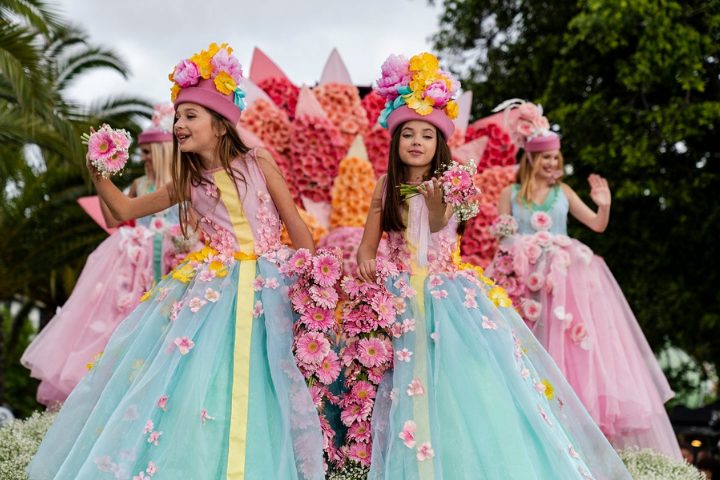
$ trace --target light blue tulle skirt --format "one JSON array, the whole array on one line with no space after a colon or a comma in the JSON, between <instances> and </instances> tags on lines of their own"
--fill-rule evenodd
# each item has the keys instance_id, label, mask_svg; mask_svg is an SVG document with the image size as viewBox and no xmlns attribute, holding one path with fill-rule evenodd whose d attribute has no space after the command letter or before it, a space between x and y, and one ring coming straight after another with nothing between
<instances>
[{"instance_id":1,"label":"light blue tulle skirt","mask_svg":"<svg viewBox=\"0 0 720 480\"><path fill-rule=\"evenodd\" d=\"M238 294L240 261L227 267L227 275L210 278L207 264L201 264L186 282L169 277L160 282L148 297L118 326L99 361L73 391L43 441L28 470L30 480L65 479L131 479L135 478L212 480L230 478L261 479L323 479L322 436L316 410L291 352L293 315L288 298L288 285L274 264L262 258L256 262L256 274L266 279L276 278L279 283L253 292L251 285L242 285ZM238 399L233 397L236 372L235 343L243 340L236 337L236 322L252 322L249 357L248 398L244 440L232 437L231 420L238 412ZM236 318L236 301L249 293L253 303L253 318ZM243 444L245 452L244 476L228 473L228 467L238 456Z\"/></svg>"},{"instance_id":2,"label":"light blue tulle skirt","mask_svg":"<svg viewBox=\"0 0 720 480\"><path fill-rule=\"evenodd\" d=\"M415 319L415 329L394 340L394 368L380 386L373 414L373 446L370 478L391 480L412 479L456 480L499 479L631 479L621 461L581 404L553 362L512 308L497 307L487 296L488 287L468 278L464 273L451 278L440 274L431 288L428 279L420 279L422 287L416 296L406 301L406 310L399 320ZM399 294L394 285L388 285L392 292Z\"/></svg>"}]
</instances>

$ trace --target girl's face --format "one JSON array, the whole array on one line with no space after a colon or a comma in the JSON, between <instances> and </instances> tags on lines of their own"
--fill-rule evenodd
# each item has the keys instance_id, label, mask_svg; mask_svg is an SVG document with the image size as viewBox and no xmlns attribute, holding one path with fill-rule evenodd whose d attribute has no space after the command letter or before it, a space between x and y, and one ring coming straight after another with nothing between
<instances>
[{"instance_id":1,"label":"girl's face","mask_svg":"<svg viewBox=\"0 0 720 480\"><path fill-rule=\"evenodd\" d=\"M427 122L419 120L412 120L402 124L399 145L399 156L401 160L406 166L415 167L425 167L431 164L432 160L435 155L437 147L437 132L435 127L431 124Z\"/></svg>"},{"instance_id":2,"label":"girl's face","mask_svg":"<svg viewBox=\"0 0 720 480\"><path fill-rule=\"evenodd\" d=\"M141 144L140 147L140 158L144 165L147 174L153 171L152 152L150 144Z\"/></svg>"},{"instance_id":3,"label":"girl's face","mask_svg":"<svg viewBox=\"0 0 720 480\"><path fill-rule=\"evenodd\" d=\"M535 178L542 181L553 182L557 179L561 163L561 159L560 150L551 150L547 151L541 152L534 157L534 162L533 169Z\"/></svg>"},{"instance_id":4,"label":"girl's face","mask_svg":"<svg viewBox=\"0 0 720 480\"><path fill-rule=\"evenodd\" d=\"M203 153L214 152L217 145L220 134L214 126L212 119L212 115L202 106L192 103L184 103L178 106L175 117L174 132L181 152L202 154Z\"/></svg>"}]
</instances>

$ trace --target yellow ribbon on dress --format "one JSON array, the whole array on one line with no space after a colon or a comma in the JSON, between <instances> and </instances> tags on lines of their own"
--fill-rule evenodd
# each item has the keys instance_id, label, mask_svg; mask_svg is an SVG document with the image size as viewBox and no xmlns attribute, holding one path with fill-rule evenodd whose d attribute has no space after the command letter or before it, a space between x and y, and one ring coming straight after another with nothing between
<instances>
[{"instance_id":1,"label":"yellow ribbon on dress","mask_svg":"<svg viewBox=\"0 0 720 480\"><path fill-rule=\"evenodd\" d=\"M251 227L245 215L235 182L225 171L222 170L214 174L214 181L220 193L220 197L228 212L240 251L234 254L234 258L239 261L239 273L237 294L233 360L233 378L227 473L227 479L240 480L244 478L245 470L247 426L249 400L250 360L254 301L254 291L252 286L256 273L257 257L254 253L254 240Z\"/></svg>"}]
</instances>

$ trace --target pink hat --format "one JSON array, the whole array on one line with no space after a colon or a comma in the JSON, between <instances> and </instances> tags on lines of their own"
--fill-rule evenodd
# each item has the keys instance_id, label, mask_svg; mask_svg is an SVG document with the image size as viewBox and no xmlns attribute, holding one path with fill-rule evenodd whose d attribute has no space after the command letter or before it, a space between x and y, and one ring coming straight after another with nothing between
<instances>
[{"instance_id":1,"label":"pink hat","mask_svg":"<svg viewBox=\"0 0 720 480\"><path fill-rule=\"evenodd\" d=\"M404 105L391 112L387 119L388 130L391 136L396 129L406 122L413 120L425 121L433 125L442 132L446 140L450 138L454 132L455 126L454 122L441 110L433 108L431 112L427 115L421 115L406 105Z\"/></svg>"},{"instance_id":2,"label":"pink hat","mask_svg":"<svg viewBox=\"0 0 720 480\"><path fill-rule=\"evenodd\" d=\"M196 86L187 87L180 90L174 103L176 109L181 103L194 103L202 106L214 111L228 120L233 124L237 124L241 115L241 110L234 102L234 94L232 93L225 95L221 93L215 88L215 84L213 80L200 79Z\"/></svg>"},{"instance_id":3,"label":"pink hat","mask_svg":"<svg viewBox=\"0 0 720 480\"><path fill-rule=\"evenodd\" d=\"M172 99L176 108L183 103L195 103L214 111L234 124L238 122L242 111L245 107L244 99L245 95L244 91L238 86L242 79L242 69L238 60L232 53L232 48L225 43L219 45L213 42L207 49L187 59L181 60L174 68L170 76L173 85L171 89Z\"/></svg>"},{"instance_id":4,"label":"pink hat","mask_svg":"<svg viewBox=\"0 0 720 480\"><path fill-rule=\"evenodd\" d=\"M553 132L547 132L546 134L533 137L527 140L524 147L525 150L530 153L540 152L554 150L559 150L561 147L560 136Z\"/></svg>"},{"instance_id":5,"label":"pink hat","mask_svg":"<svg viewBox=\"0 0 720 480\"><path fill-rule=\"evenodd\" d=\"M171 142L173 138L174 109L172 103L164 103L162 104L156 104L153 109L152 122L150 127L139 134L138 139L138 144L157 143Z\"/></svg>"}]
</instances>

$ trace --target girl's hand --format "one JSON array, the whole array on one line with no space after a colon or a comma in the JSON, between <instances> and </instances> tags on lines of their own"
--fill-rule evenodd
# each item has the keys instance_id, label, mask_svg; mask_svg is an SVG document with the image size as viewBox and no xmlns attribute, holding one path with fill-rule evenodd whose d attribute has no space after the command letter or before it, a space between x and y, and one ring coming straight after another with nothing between
<instances>
[{"instance_id":1,"label":"girl's hand","mask_svg":"<svg viewBox=\"0 0 720 480\"><path fill-rule=\"evenodd\" d=\"M87 154L86 155L86 166L93 180L100 180L103 178L102 176L97 169L92 163L89 157L89 153Z\"/></svg>"},{"instance_id":2,"label":"girl's hand","mask_svg":"<svg viewBox=\"0 0 720 480\"><path fill-rule=\"evenodd\" d=\"M359 277L366 282L370 283L374 283L377 281L376 270L376 259L370 259L364 261L359 264L357 272Z\"/></svg>"},{"instance_id":3,"label":"girl's hand","mask_svg":"<svg viewBox=\"0 0 720 480\"><path fill-rule=\"evenodd\" d=\"M611 203L611 193L606 179L596 174L592 174L587 178L591 188L590 195L595 204L599 207L609 207Z\"/></svg>"},{"instance_id":4,"label":"girl's hand","mask_svg":"<svg viewBox=\"0 0 720 480\"><path fill-rule=\"evenodd\" d=\"M422 183L418 188L419 193L423 195L430 214L439 214L444 215L446 208L444 201L444 194L442 186L440 182L437 178L433 177L432 179Z\"/></svg>"}]
</instances>

